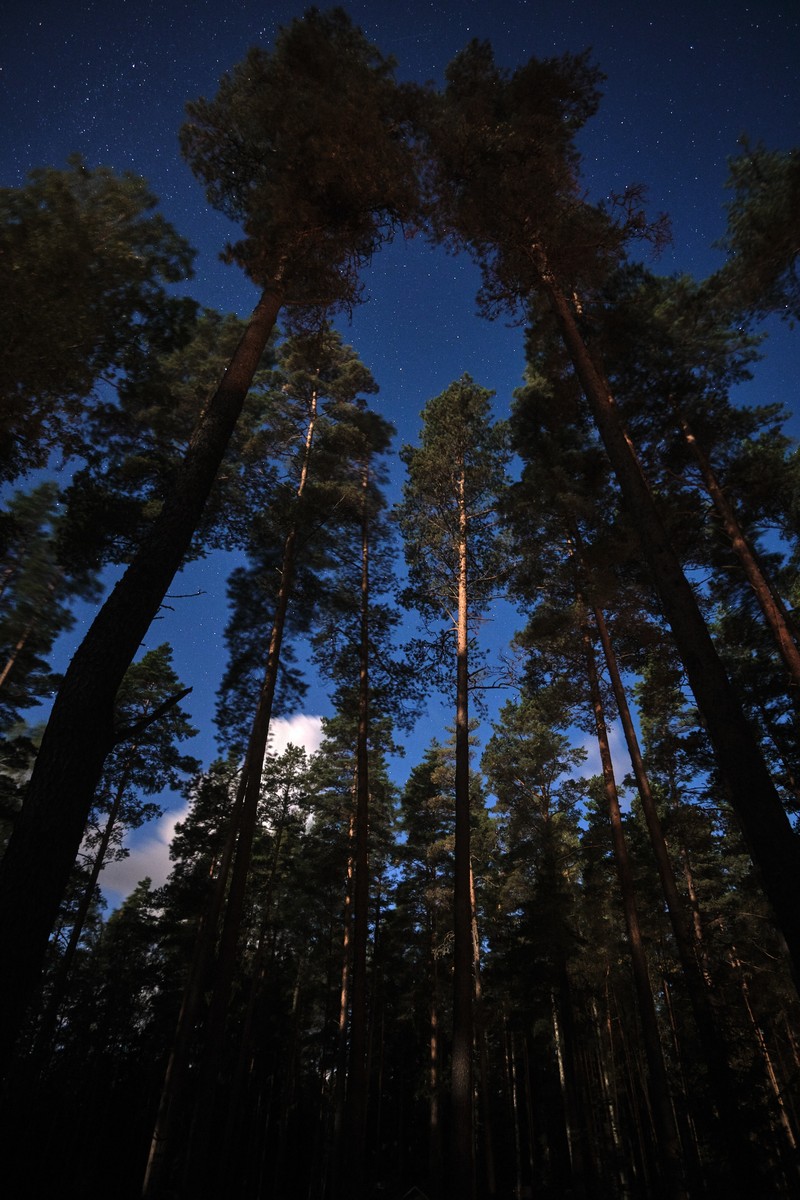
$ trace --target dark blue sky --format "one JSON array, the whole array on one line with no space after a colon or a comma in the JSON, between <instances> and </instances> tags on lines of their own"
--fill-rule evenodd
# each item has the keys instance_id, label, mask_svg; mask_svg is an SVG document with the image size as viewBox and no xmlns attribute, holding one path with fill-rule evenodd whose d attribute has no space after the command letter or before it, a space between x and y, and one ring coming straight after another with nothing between
<instances>
[{"instance_id":1,"label":"dark blue sky","mask_svg":"<svg viewBox=\"0 0 800 1200\"><path fill-rule=\"evenodd\" d=\"M742 134L776 149L800 144L800 7L795 0L680 0L653 6L638 0L447 0L437 3L362 2L343 5L384 53L396 56L399 79L439 80L449 59L473 37L491 39L499 63L512 68L533 55L543 57L590 48L607 78L603 103L581 137L586 188L593 199L637 181L648 185L650 209L670 214L674 241L656 269L706 275L720 260L712 244L723 234L726 164ZM3 16L0 49L0 186L18 186L32 167L61 164L76 150L89 161L144 175L176 228L198 248L197 273L188 290L202 304L247 315L256 293L237 269L220 264L217 254L233 230L209 206L178 152L177 137L186 100L214 93L220 76L254 44L271 44L276 30L307 7L287 0L134 0L17 0ZM521 330L475 317L476 272L467 261L453 259L418 240L382 251L366 276L370 299L343 330L382 387L375 404L398 428L401 442L415 439L424 402L465 371L497 393L498 412L503 413L523 371ZM179 601L176 616L155 626L148 645L174 637L179 671L194 688L196 719L207 724L224 658L220 645L226 566L218 562L192 569L180 592L199 584L208 594L196 601ZM755 381L741 390L742 399L796 406L800 335L775 325ZM323 696L312 696L308 712L323 712Z\"/></svg>"}]
</instances>

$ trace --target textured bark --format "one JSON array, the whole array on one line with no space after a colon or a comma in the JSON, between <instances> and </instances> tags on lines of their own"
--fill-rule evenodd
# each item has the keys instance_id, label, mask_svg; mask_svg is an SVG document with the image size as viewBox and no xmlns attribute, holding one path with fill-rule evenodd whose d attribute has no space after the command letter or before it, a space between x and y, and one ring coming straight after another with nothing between
<instances>
[{"instance_id":1,"label":"textured bark","mask_svg":"<svg viewBox=\"0 0 800 1200\"><path fill-rule=\"evenodd\" d=\"M735 691L714 646L697 601L663 525L652 493L607 383L589 353L579 331L569 303L548 266L545 255L539 250L533 252L545 291L614 470L631 521L637 531L643 552L716 755L718 765L747 845L790 953L796 985L800 979L800 840L792 828Z\"/></svg>"},{"instance_id":2,"label":"textured bark","mask_svg":"<svg viewBox=\"0 0 800 1200\"><path fill-rule=\"evenodd\" d=\"M47 942L82 837L103 763L114 742L113 713L116 692L187 551L280 308L280 293L269 289L262 296L220 384L197 425L173 489L147 537L101 609L68 668L51 713L22 810L0 869L0 950L4 967L0 993L0 1071L7 1064L28 1004L37 987Z\"/></svg>"}]
</instances>

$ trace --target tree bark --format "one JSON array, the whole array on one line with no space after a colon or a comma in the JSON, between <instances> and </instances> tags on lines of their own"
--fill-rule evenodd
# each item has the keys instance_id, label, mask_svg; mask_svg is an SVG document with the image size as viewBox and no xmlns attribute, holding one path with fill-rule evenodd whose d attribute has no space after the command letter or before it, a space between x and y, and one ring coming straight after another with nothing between
<instances>
[{"instance_id":1,"label":"tree bark","mask_svg":"<svg viewBox=\"0 0 800 1200\"><path fill-rule=\"evenodd\" d=\"M113 709L116 692L189 546L278 313L282 298L277 286L264 291L221 382L198 423L172 491L148 535L103 606L73 658L54 703L23 806L0 869L0 952L4 966L0 995L0 1072L8 1064L26 1009L38 985L47 940L81 840L104 760L114 742Z\"/></svg>"}]
</instances>

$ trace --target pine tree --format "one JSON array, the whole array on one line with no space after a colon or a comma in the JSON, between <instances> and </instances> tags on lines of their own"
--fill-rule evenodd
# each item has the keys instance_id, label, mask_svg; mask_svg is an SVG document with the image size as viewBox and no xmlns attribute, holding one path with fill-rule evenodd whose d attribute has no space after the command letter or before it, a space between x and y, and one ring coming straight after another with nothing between
<instances>
[{"instance_id":1,"label":"pine tree","mask_svg":"<svg viewBox=\"0 0 800 1200\"><path fill-rule=\"evenodd\" d=\"M456 642L455 855L454 898L454 1007L451 1073L452 1132L450 1179L453 1194L469 1198L474 1194L472 1070L474 979L470 869L469 746L469 660L470 628L496 587L501 558L494 536L494 511L504 483L505 452L503 427L492 425L489 412L490 393L465 376L425 406L420 448L406 447L401 454L409 472L399 517L406 547L412 603L424 614L450 617Z\"/></svg>"}]
</instances>

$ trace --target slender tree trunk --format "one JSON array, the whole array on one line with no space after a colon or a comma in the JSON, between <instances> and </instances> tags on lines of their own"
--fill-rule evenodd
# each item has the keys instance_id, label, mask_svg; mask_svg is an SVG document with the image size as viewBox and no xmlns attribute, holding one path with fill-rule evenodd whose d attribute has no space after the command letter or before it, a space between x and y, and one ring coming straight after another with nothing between
<instances>
[{"instance_id":1,"label":"slender tree trunk","mask_svg":"<svg viewBox=\"0 0 800 1200\"><path fill-rule=\"evenodd\" d=\"M177 1133L185 1105L185 1091L190 1063L192 1043L201 1014L218 932L229 872L235 848L235 838L228 836L215 873L209 881L208 899L198 925L176 1027L166 1067L143 1183L142 1200L156 1200L162 1192L176 1156ZM231 826L235 827L238 809L242 799L240 791L233 805Z\"/></svg>"},{"instance_id":2,"label":"slender tree trunk","mask_svg":"<svg viewBox=\"0 0 800 1200\"><path fill-rule=\"evenodd\" d=\"M480 942L477 918L477 906L473 871L470 863L470 891L475 1011L475 1030L480 1068L479 1089L483 1119L483 1141L485 1160L486 1182L486 1195L489 1199L496 1195L496 1179L489 1080L489 1060L482 995Z\"/></svg>"},{"instance_id":3,"label":"slender tree trunk","mask_svg":"<svg viewBox=\"0 0 800 1200\"><path fill-rule=\"evenodd\" d=\"M756 555L740 525L734 509L714 473L707 455L698 442L687 419L674 398L669 398L687 444L696 460L704 483L756 598L776 643L779 652L795 689L800 688L800 652L783 602L763 572Z\"/></svg>"},{"instance_id":4,"label":"slender tree trunk","mask_svg":"<svg viewBox=\"0 0 800 1200\"><path fill-rule=\"evenodd\" d=\"M351 1036L347 1086L348 1134L347 1138L349 1167L347 1184L350 1197L360 1198L364 1188L364 1157L367 1102L367 952L369 917L369 810L370 792L368 742L369 736L369 514L368 501L369 469L365 463L362 470L361 550L358 717L356 756L356 802L353 955L351 1006Z\"/></svg>"},{"instance_id":5,"label":"slender tree trunk","mask_svg":"<svg viewBox=\"0 0 800 1200\"><path fill-rule=\"evenodd\" d=\"M620 1196L627 1198L631 1191L620 1119L616 1064L608 989L606 987L606 1007L605 1020L603 1024L595 998L591 998L591 1009L596 1040L596 1059L600 1085L611 1143L611 1147ZM607 1137L601 1140L601 1148L607 1153ZM604 1040L609 1049L604 1051Z\"/></svg>"},{"instance_id":6,"label":"slender tree trunk","mask_svg":"<svg viewBox=\"0 0 800 1200\"><path fill-rule=\"evenodd\" d=\"M521 1117L518 1090L518 1068L515 1035L510 1033L510 1072L512 1116L514 1132L516 1197L521 1199L522 1193L522 1175Z\"/></svg>"},{"instance_id":7,"label":"slender tree trunk","mask_svg":"<svg viewBox=\"0 0 800 1200\"><path fill-rule=\"evenodd\" d=\"M0 672L0 689L4 686L19 657L36 625L35 617L29 621L15 644L4 666Z\"/></svg>"},{"instance_id":8,"label":"slender tree trunk","mask_svg":"<svg viewBox=\"0 0 800 1200\"><path fill-rule=\"evenodd\" d=\"M231 831L236 843L215 974L214 989L208 1020L207 1050L212 1061L216 1058L222 1039L235 969L261 791L261 779L268 746L269 734L287 614L294 583L298 533L298 527L295 521L286 536L280 572L280 579L264 677L252 725L240 783L241 798L236 825ZM302 500L307 482L317 415L317 392L312 394L300 476L295 498L296 505Z\"/></svg>"},{"instance_id":9,"label":"slender tree trunk","mask_svg":"<svg viewBox=\"0 0 800 1200\"><path fill-rule=\"evenodd\" d=\"M228 888L213 978L213 988L204 1034L200 1076L195 1095L196 1129L194 1139L196 1161L192 1167L196 1177L206 1173L205 1165L212 1141L208 1124L213 1115L214 1093L221 1060L231 993L236 967L261 790L261 779L266 755L287 614L293 590L299 526L294 522L286 536L280 572L280 578L264 676L254 716L234 807L225 862L230 863ZM306 434L300 478L294 503L302 501L307 481L317 415L317 395L313 392ZM224 889L225 881L220 879L219 886Z\"/></svg>"},{"instance_id":10,"label":"slender tree trunk","mask_svg":"<svg viewBox=\"0 0 800 1200\"><path fill-rule=\"evenodd\" d=\"M594 1168L592 1156L590 1135L583 1096L579 1083L576 1049L577 1040L573 1010L572 992L565 954L559 952L557 967L557 986L553 993L553 1022L560 1044L560 1057L563 1063L565 1106L570 1133L569 1144L574 1187L576 1196L591 1195L591 1190L594 1185Z\"/></svg>"},{"instance_id":11,"label":"slender tree trunk","mask_svg":"<svg viewBox=\"0 0 800 1200\"><path fill-rule=\"evenodd\" d=\"M248 1074L251 1068L255 1035L255 1013L267 971L268 946L274 891L290 804L289 786L286 785L276 829L269 875L263 897L258 944L254 958L252 974L247 991L247 1002L243 1019L235 1070L233 1074L225 1121L225 1129L216 1166L216 1176L220 1193L231 1192L230 1168L234 1160L236 1138L247 1088Z\"/></svg>"},{"instance_id":12,"label":"slender tree trunk","mask_svg":"<svg viewBox=\"0 0 800 1200\"><path fill-rule=\"evenodd\" d=\"M622 899L648 1070L648 1088L661 1161L664 1170L663 1193L672 1200L686 1200L687 1195L682 1176L680 1143L675 1125L644 947L635 899L633 878L625 840L612 764L594 651L588 629L584 628L583 639L587 673L600 753L605 794L608 803L614 853Z\"/></svg>"},{"instance_id":13,"label":"slender tree trunk","mask_svg":"<svg viewBox=\"0 0 800 1200\"><path fill-rule=\"evenodd\" d=\"M347 1078L348 1040L348 1021L350 1005L352 970L353 888L355 862L356 780L354 776L353 787L353 808L350 814L348 833L348 854L345 883L342 944L342 964L337 1037L337 1053L335 1077L334 1120L334 1142L338 1151L344 1139L344 1124ZM339 1169L335 1173L338 1180Z\"/></svg>"},{"instance_id":14,"label":"slender tree trunk","mask_svg":"<svg viewBox=\"0 0 800 1200\"><path fill-rule=\"evenodd\" d=\"M198 423L173 490L133 560L99 612L71 662L55 700L23 806L0 869L0 959L4 964L0 989L0 1072L7 1066L26 1008L38 985L48 937L77 854L105 758L114 744L113 711L116 692L189 546L280 308L281 293L277 287L265 290L215 394Z\"/></svg>"},{"instance_id":15,"label":"slender tree trunk","mask_svg":"<svg viewBox=\"0 0 800 1200\"><path fill-rule=\"evenodd\" d=\"M193 1034L199 1022L223 907L225 912L211 1004L207 1022L203 1052L203 1067L197 1099L206 1104L210 1076L214 1071L223 1034L230 986L232 981L260 789L279 665L284 623L292 588L297 531L293 524L285 540L279 589L264 676L231 815L229 829L216 878L211 887L208 906L201 920L164 1081L143 1184L142 1200L157 1200L179 1148L175 1143L175 1134L185 1102L185 1087ZM315 393L312 398L297 496L301 499L307 480L317 410Z\"/></svg>"},{"instance_id":16,"label":"slender tree trunk","mask_svg":"<svg viewBox=\"0 0 800 1200\"><path fill-rule=\"evenodd\" d=\"M672 632L716 754L718 765L747 844L791 956L796 986L800 980L800 839L794 833L736 693L716 651L693 592L663 525L650 489L607 382L590 355L580 333L571 308L540 247L532 252L554 315L604 443Z\"/></svg>"},{"instance_id":17,"label":"slender tree trunk","mask_svg":"<svg viewBox=\"0 0 800 1200\"><path fill-rule=\"evenodd\" d=\"M4 686L22 651L26 646L31 634L36 628L41 612L41 608L33 614L23 630L14 647L0 674L0 690ZM58 582L64 581L64 570L58 567L53 578L48 582L46 590L48 598L53 596ZM0 595L2 595L2 588L0 588Z\"/></svg>"},{"instance_id":18,"label":"slender tree trunk","mask_svg":"<svg viewBox=\"0 0 800 1200\"><path fill-rule=\"evenodd\" d=\"M457 681L455 797L454 964L454 1000L451 1081L452 1115L450 1181L453 1200L472 1200L474 1195L472 1050L473 1046L473 963L470 885L470 823L468 680L468 593L467 516L464 463L459 464L458 491L459 543L458 615L457 620Z\"/></svg>"},{"instance_id":19,"label":"slender tree trunk","mask_svg":"<svg viewBox=\"0 0 800 1200\"><path fill-rule=\"evenodd\" d=\"M430 963L431 997L429 1015L429 1057L428 1068L429 1090L428 1153L428 1169L433 1200L440 1200L443 1174L442 1135L440 1117L440 1047L438 962L433 950L434 935L432 926L430 932Z\"/></svg>"},{"instance_id":20,"label":"slender tree trunk","mask_svg":"<svg viewBox=\"0 0 800 1200\"><path fill-rule=\"evenodd\" d=\"M83 892L47 1005L42 1015L37 1038L37 1055L43 1061L55 1029L58 1013L67 992L72 965L105 861L112 834L116 824L123 798L133 770L133 759L138 747L132 747L107 817L100 843L94 858L89 878Z\"/></svg>"},{"instance_id":21,"label":"slender tree trunk","mask_svg":"<svg viewBox=\"0 0 800 1200\"><path fill-rule=\"evenodd\" d=\"M717 1118L711 1133L724 1150L719 1161L729 1161L734 1168L726 1184L729 1195L752 1196L760 1187L757 1170L750 1156L750 1145L737 1096L736 1080L730 1069L728 1049L720 1033L710 990L699 966L690 920L680 894L636 734L609 631L603 612L595 605L592 609L604 654L643 810L683 974L699 1035Z\"/></svg>"},{"instance_id":22,"label":"slender tree trunk","mask_svg":"<svg viewBox=\"0 0 800 1200\"><path fill-rule=\"evenodd\" d=\"M754 1013L750 1000L748 983L740 962L736 956L736 951L734 946L731 952L732 964L737 972L744 1005L757 1047L761 1056L766 1078L775 1103L783 1134L792 1156L796 1155L798 1146L797 1138L790 1119L783 1094L763 1031Z\"/></svg>"}]
</instances>

